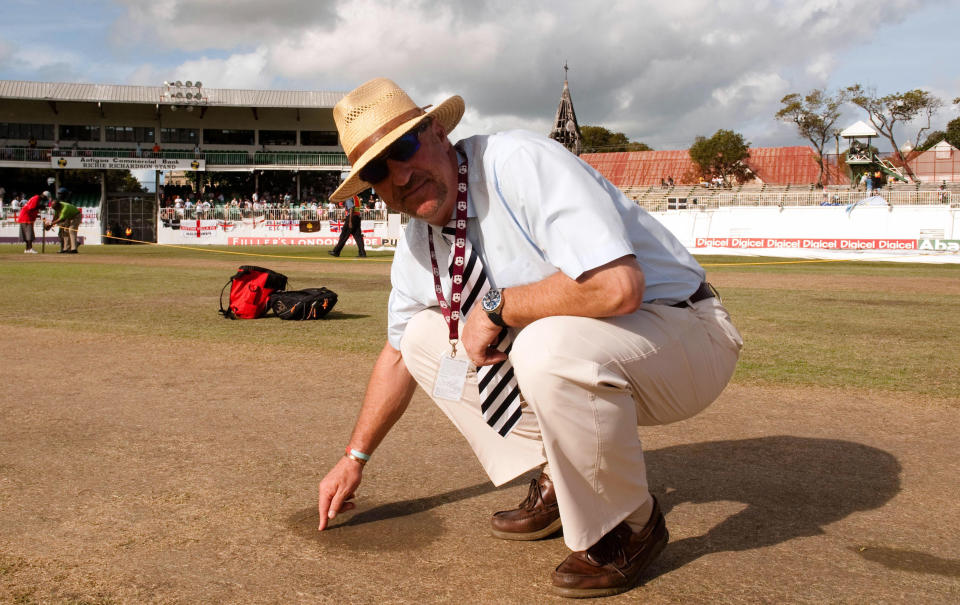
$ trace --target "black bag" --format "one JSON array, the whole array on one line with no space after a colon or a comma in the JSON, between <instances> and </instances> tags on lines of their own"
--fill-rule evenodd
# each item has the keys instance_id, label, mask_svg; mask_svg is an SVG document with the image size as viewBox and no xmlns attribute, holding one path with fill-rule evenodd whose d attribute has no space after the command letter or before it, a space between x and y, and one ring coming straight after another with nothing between
<instances>
[{"instance_id":1,"label":"black bag","mask_svg":"<svg viewBox=\"0 0 960 605\"><path fill-rule=\"evenodd\" d=\"M270 306L275 314L281 319L288 320L305 320L320 319L324 317L332 310L338 299L337 294L329 289L322 287L320 288L309 288L301 290L282 291L273 293L270 298Z\"/></svg>"}]
</instances>

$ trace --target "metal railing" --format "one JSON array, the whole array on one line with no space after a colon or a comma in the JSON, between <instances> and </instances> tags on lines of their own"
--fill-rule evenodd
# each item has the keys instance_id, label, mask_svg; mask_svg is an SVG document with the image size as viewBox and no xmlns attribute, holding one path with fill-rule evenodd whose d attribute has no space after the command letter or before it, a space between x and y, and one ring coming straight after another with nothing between
<instances>
[{"instance_id":1,"label":"metal railing","mask_svg":"<svg viewBox=\"0 0 960 605\"><path fill-rule=\"evenodd\" d=\"M260 221L265 220L288 221L344 221L346 211L340 208L333 210L306 208L272 208L256 210L230 206L213 206L209 210L193 208L174 208L166 207L160 209L160 218L165 221L176 220L219 220L232 221L251 220ZM387 221L387 210L378 210L365 209L360 212L362 220L372 220Z\"/></svg>"},{"instance_id":2,"label":"metal railing","mask_svg":"<svg viewBox=\"0 0 960 605\"><path fill-rule=\"evenodd\" d=\"M259 165L282 165L305 166L324 166L337 167L349 165L345 154L337 152L322 152L318 153L298 152L255 152L253 163Z\"/></svg>"},{"instance_id":3,"label":"metal railing","mask_svg":"<svg viewBox=\"0 0 960 605\"><path fill-rule=\"evenodd\" d=\"M51 157L124 158L204 159L209 166L283 166L340 168L350 165L343 152L318 152L298 151L294 152L232 151L207 150L198 152L190 150L163 150L155 153L150 149L137 150L128 148L69 148L65 149L14 147L0 148L0 161L29 162L49 162Z\"/></svg>"},{"instance_id":4,"label":"metal railing","mask_svg":"<svg viewBox=\"0 0 960 605\"><path fill-rule=\"evenodd\" d=\"M39 148L16 148L6 147L0 149L0 161L44 162L49 161L51 156L51 150Z\"/></svg>"}]
</instances>

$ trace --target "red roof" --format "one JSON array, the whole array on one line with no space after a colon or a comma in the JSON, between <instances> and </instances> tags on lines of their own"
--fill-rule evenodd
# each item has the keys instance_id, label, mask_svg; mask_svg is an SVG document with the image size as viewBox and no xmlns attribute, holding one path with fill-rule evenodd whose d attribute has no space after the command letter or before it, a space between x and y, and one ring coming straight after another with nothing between
<instances>
[{"instance_id":1,"label":"red roof","mask_svg":"<svg viewBox=\"0 0 960 605\"><path fill-rule=\"evenodd\" d=\"M619 187L646 185L659 185L661 181L672 177L676 183L688 182L691 177L696 181L694 166L687 150L672 150L670 151L648 151L581 154L581 158L592 166L613 184Z\"/></svg>"},{"instance_id":2,"label":"red roof","mask_svg":"<svg viewBox=\"0 0 960 605\"><path fill-rule=\"evenodd\" d=\"M581 154L582 158L618 187L657 185L671 177L678 183L696 184L698 173L686 149L665 151L649 151ZM804 146L792 147L752 148L747 163L761 181L768 184L808 184L816 182L819 170L816 155L812 148ZM829 184L849 183L847 176L838 174L836 167L828 165Z\"/></svg>"},{"instance_id":3,"label":"red roof","mask_svg":"<svg viewBox=\"0 0 960 605\"><path fill-rule=\"evenodd\" d=\"M811 147L803 146L792 146L794 147L750 148L750 156L747 163L760 180L765 183L782 185L789 184L805 184L816 183L819 173L819 167L815 151ZM828 179L830 184L848 184L849 180L843 175L842 180L838 180L838 172L834 166L827 164Z\"/></svg>"}]
</instances>

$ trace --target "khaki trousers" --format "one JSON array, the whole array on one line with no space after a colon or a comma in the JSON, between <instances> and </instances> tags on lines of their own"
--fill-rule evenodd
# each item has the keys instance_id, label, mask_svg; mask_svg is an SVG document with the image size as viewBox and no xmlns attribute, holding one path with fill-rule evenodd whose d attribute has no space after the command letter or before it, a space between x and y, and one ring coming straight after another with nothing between
<instances>
[{"instance_id":1,"label":"khaki trousers","mask_svg":"<svg viewBox=\"0 0 960 605\"><path fill-rule=\"evenodd\" d=\"M715 400L732 376L743 341L721 303L714 297L684 308L646 303L634 314L606 319L560 316L541 319L519 331L510 355L524 399L521 421L506 439L500 436L482 420L475 368L471 366L461 401L434 400L466 438L491 480L498 486L548 461L556 489L565 542L572 550L584 550L639 508L649 508L650 497L637 426L667 424L694 416ZM428 309L417 314L407 326L400 348L409 371L428 394L432 393L441 355L450 354L447 327L438 309ZM461 346L456 356L466 359Z\"/></svg>"},{"instance_id":2,"label":"khaki trousers","mask_svg":"<svg viewBox=\"0 0 960 605\"><path fill-rule=\"evenodd\" d=\"M76 216L63 222L59 230L60 245L62 250L78 250L77 242L78 231L82 222L82 214L77 214Z\"/></svg>"}]
</instances>

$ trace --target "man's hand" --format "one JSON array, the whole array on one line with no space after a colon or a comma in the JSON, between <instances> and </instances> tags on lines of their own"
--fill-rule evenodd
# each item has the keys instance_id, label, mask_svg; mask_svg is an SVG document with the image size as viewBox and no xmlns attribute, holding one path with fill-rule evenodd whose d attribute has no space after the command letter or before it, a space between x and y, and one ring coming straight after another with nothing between
<instances>
[{"instance_id":1,"label":"man's hand","mask_svg":"<svg viewBox=\"0 0 960 605\"><path fill-rule=\"evenodd\" d=\"M324 530L329 520L334 518L340 512L345 512L355 508L355 503L350 501L354 496L354 492L361 482L362 466L357 462L343 456L319 484L318 510L319 514L319 522L318 531Z\"/></svg>"},{"instance_id":2,"label":"man's hand","mask_svg":"<svg viewBox=\"0 0 960 605\"><path fill-rule=\"evenodd\" d=\"M507 358L506 354L495 348L502 328L493 323L480 306L478 301L467 318L461 334L461 342L469 357L477 367L495 364Z\"/></svg>"}]
</instances>

